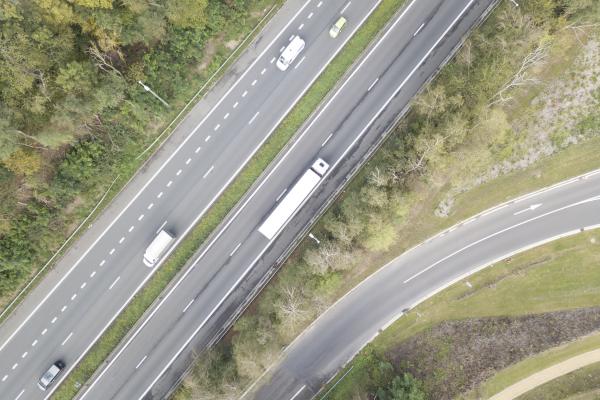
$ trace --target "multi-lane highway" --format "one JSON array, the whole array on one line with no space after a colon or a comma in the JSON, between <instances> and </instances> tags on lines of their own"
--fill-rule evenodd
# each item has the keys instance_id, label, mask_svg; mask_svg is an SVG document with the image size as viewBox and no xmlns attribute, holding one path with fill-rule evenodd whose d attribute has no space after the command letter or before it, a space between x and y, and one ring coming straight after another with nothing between
<instances>
[{"instance_id":1,"label":"multi-lane highway","mask_svg":"<svg viewBox=\"0 0 600 400\"><path fill-rule=\"evenodd\" d=\"M490 264L532 247L560 237L600 227L600 170L517 199L484 212L445 231L398 257L352 290L325 313L286 350L284 358L271 372L267 381L257 392L256 399L289 399L296 395L295 400L309 399L342 366L380 331L405 312L436 292Z\"/></svg>"},{"instance_id":2,"label":"multi-lane highway","mask_svg":"<svg viewBox=\"0 0 600 400\"><path fill-rule=\"evenodd\" d=\"M224 80L226 86L217 100L209 98L197 106L158 155L155 162L145 167L153 173L138 181L113 202L121 208L112 207L84 238L77 243L71 252L33 292L22 306L0 329L0 398L5 399L40 399L49 397L58 384L43 392L35 385L43 372L56 360L62 360L67 366L60 379L65 377L125 306L161 265L149 268L142 263L142 253L161 227L165 227L181 240L268 137L286 114L376 6L380 0L353 1L341 0L318 1L314 0L290 0L282 9L248 52L252 57L241 72L234 67ZM285 73L275 68L275 60L294 34L301 34L308 47ZM216 300L225 294L237 272L233 266L223 272L224 282L211 283L207 288ZM329 38L328 31L343 10L350 22L337 39ZM217 271L216 264L206 270L194 269L192 276L200 280L214 275ZM182 325L178 325L182 336L185 331ZM188 288L187 297L195 291ZM103 394L100 399L111 398ZM145 363L151 365L151 357Z\"/></svg>"},{"instance_id":3,"label":"multi-lane highway","mask_svg":"<svg viewBox=\"0 0 600 400\"><path fill-rule=\"evenodd\" d=\"M341 184L350 171L364 158L421 86L438 68L494 1L480 2L464 0L459 4L440 1L411 1L392 22L385 32L287 150L278 159L193 261L192 265L175 283L102 370L82 392L81 399L121 399L162 398L182 371L176 364L198 341L202 346L210 343L231 314L248 296L296 235ZM256 230L289 188L318 156L331 165L323 182L290 225L276 239L268 240ZM312 40L329 39L327 31L322 31ZM270 399L283 398L278 396L265 396Z\"/></svg>"},{"instance_id":4,"label":"multi-lane highway","mask_svg":"<svg viewBox=\"0 0 600 400\"><path fill-rule=\"evenodd\" d=\"M224 79L230 83L210 105L200 104L179 129L179 133L156 157L162 161L148 168L153 174L114 202L123 206L103 221L96 222L103 230L82 240L62 262L63 274L46 279L18 312L0 330L0 394L7 399L49 398L53 390L42 392L35 386L38 378L52 362L61 358L69 371L158 267L148 268L142 264L142 252L163 225L181 239L239 171L319 73L377 5L378 1L289 1L258 41L256 53L244 69ZM426 80L430 78L494 1L411 1L297 139L241 203L187 269L80 396L90 399L162 397L180 372L177 362L197 343L204 345L211 342L271 269L276 260L357 165L368 154ZM270 242L256 231L281 196L318 156L332 164L323 182L282 234ZM300 34L307 42L306 50L284 74L275 68L274 61L293 34ZM350 21L338 39L329 38L328 29L342 13Z\"/></svg>"}]
</instances>

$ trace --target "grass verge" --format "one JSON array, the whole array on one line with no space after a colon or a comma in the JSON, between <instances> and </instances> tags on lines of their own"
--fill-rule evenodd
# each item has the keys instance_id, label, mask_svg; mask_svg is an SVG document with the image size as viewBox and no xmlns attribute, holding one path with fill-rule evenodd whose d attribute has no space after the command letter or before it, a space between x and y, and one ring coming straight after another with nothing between
<instances>
[{"instance_id":1,"label":"grass verge","mask_svg":"<svg viewBox=\"0 0 600 400\"><path fill-rule=\"evenodd\" d=\"M341 78L400 7L404 4L405 0L384 0L325 70L263 146L211 208L167 261L109 328L54 394L54 399L70 399L74 397L84 382L88 380L94 372L116 347L168 284L172 280L198 248L226 216L268 165L272 161Z\"/></svg>"}]
</instances>

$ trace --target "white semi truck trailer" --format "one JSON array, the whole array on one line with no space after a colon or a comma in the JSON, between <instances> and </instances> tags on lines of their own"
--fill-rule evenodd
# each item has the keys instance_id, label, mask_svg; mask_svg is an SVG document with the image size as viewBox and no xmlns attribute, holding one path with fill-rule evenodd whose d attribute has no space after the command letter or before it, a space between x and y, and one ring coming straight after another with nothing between
<instances>
[{"instance_id":1,"label":"white semi truck trailer","mask_svg":"<svg viewBox=\"0 0 600 400\"><path fill-rule=\"evenodd\" d=\"M294 185L276 207L269 216L259 228L258 231L268 239L273 239L278 232L282 229L308 197L323 177L330 165L319 157Z\"/></svg>"}]
</instances>

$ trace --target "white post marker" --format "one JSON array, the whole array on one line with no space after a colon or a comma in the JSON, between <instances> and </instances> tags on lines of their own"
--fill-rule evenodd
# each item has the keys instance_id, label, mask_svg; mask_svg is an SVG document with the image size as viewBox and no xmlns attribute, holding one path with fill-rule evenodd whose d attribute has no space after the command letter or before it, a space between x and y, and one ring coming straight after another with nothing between
<instances>
[{"instance_id":1,"label":"white post marker","mask_svg":"<svg viewBox=\"0 0 600 400\"><path fill-rule=\"evenodd\" d=\"M308 236L312 239L318 244L320 244L320 240L315 237L312 233L309 233Z\"/></svg>"}]
</instances>

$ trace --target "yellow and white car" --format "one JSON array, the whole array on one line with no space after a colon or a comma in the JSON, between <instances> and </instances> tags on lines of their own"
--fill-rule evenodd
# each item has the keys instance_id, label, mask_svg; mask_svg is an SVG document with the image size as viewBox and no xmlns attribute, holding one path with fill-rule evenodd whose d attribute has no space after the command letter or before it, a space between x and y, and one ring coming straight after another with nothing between
<instances>
[{"instance_id":1,"label":"yellow and white car","mask_svg":"<svg viewBox=\"0 0 600 400\"><path fill-rule=\"evenodd\" d=\"M336 38L341 31L343 29L347 22L346 18L342 16L336 22L330 29L329 33L332 38Z\"/></svg>"}]
</instances>

